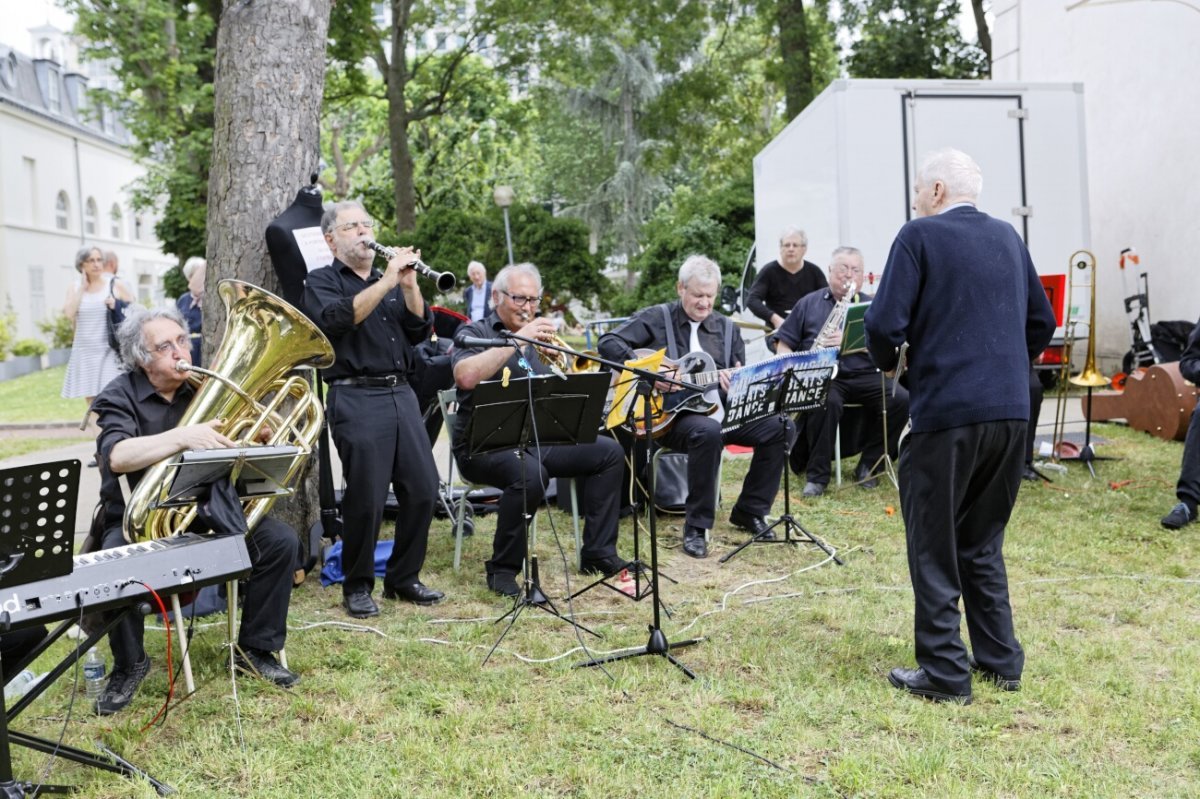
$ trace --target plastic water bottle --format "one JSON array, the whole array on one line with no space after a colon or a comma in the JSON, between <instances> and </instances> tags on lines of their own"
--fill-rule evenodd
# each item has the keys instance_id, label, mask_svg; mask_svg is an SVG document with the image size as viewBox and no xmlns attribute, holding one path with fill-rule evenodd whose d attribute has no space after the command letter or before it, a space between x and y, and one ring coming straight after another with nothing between
<instances>
[{"instance_id":1,"label":"plastic water bottle","mask_svg":"<svg viewBox=\"0 0 1200 799\"><path fill-rule=\"evenodd\" d=\"M106 664L103 656L93 646L89 651L83 665L86 695L89 701L97 701L103 693L106 673Z\"/></svg>"},{"instance_id":2,"label":"plastic water bottle","mask_svg":"<svg viewBox=\"0 0 1200 799\"><path fill-rule=\"evenodd\" d=\"M4 688L4 698L6 702L15 701L24 695L40 679L31 670L26 669L11 679Z\"/></svg>"}]
</instances>

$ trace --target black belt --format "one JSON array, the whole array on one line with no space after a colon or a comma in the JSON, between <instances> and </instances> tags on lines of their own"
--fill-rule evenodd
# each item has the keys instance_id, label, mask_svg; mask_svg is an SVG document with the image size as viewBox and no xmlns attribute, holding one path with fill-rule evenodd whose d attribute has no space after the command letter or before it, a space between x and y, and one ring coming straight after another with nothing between
<instances>
[{"instance_id":1,"label":"black belt","mask_svg":"<svg viewBox=\"0 0 1200 799\"><path fill-rule=\"evenodd\" d=\"M407 381L407 377L403 374L395 373L386 375L351 377L336 379L329 381L329 386L379 387L394 387Z\"/></svg>"}]
</instances>

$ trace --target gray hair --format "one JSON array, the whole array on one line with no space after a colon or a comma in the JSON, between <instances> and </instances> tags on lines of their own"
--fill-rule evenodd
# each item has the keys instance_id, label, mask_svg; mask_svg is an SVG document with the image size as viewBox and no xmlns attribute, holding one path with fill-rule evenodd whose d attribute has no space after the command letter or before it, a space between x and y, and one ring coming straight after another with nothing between
<instances>
[{"instance_id":1,"label":"gray hair","mask_svg":"<svg viewBox=\"0 0 1200 799\"><path fill-rule=\"evenodd\" d=\"M794 227L787 227L779 234L779 242L782 245L784 239L797 234L800 237L802 246L807 247L808 243L807 236L804 230Z\"/></svg>"},{"instance_id":2,"label":"gray hair","mask_svg":"<svg viewBox=\"0 0 1200 799\"><path fill-rule=\"evenodd\" d=\"M201 267L206 267L206 259L198 256L194 256L187 259L182 268L182 272L185 278L190 280L194 272Z\"/></svg>"},{"instance_id":3,"label":"gray hair","mask_svg":"<svg viewBox=\"0 0 1200 799\"><path fill-rule=\"evenodd\" d=\"M322 216L320 224L321 228L323 234L328 234L332 232L338 216L341 211L352 209L362 210L365 214L365 209L361 202L354 200L348 200L329 204L325 209Z\"/></svg>"},{"instance_id":4,"label":"gray hair","mask_svg":"<svg viewBox=\"0 0 1200 799\"><path fill-rule=\"evenodd\" d=\"M982 189L982 174L979 166L967 153L951 148L946 148L927 154L922 161L917 173L917 182L924 187L939 181L944 184L948 201L963 200L976 201Z\"/></svg>"},{"instance_id":5,"label":"gray hair","mask_svg":"<svg viewBox=\"0 0 1200 799\"><path fill-rule=\"evenodd\" d=\"M849 246L840 246L835 249L831 255L831 266L841 255L857 255L861 260L862 254L858 248Z\"/></svg>"},{"instance_id":6,"label":"gray hair","mask_svg":"<svg viewBox=\"0 0 1200 799\"><path fill-rule=\"evenodd\" d=\"M719 285L721 281L720 269L716 262L704 255L690 255L682 264L678 273L678 282L684 286L688 286L694 279L707 283L714 283Z\"/></svg>"},{"instance_id":7,"label":"gray hair","mask_svg":"<svg viewBox=\"0 0 1200 799\"><path fill-rule=\"evenodd\" d=\"M103 253L98 246L86 246L79 249L75 256L75 268L77 272L82 273L84 263L93 252L100 253L103 258Z\"/></svg>"},{"instance_id":8,"label":"gray hair","mask_svg":"<svg viewBox=\"0 0 1200 799\"><path fill-rule=\"evenodd\" d=\"M492 283L494 291L505 292L513 275L520 274L530 276L536 281L538 294L542 294L542 283L539 270L531 263L520 263L507 266L501 269L494 278Z\"/></svg>"},{"instance_id":9,"label":"gray hair","mask_svg":"<svg viewBox=\"0 0 1200 799\"><path fill-rule=\"evenodd\" d=\"M471 270L477 268L482 271L486 279L486 267L482 263L478 261L473 260L468 263L467 270L468 276L471 272Z\"/></svg>"},{"instance_id":10,"label":"gray hair","mask_svg":"<svg viewBox=\"0 0 1200 799\"><path fill-rule=\"evenodd\" d=\"M179 310L174 305L148 309L131 306L126 312L126 318L116 330L122 370L132 371L149 363L154 354L146 346L143 329L146 324L156 319L167 319L176 323L186 332L188 329L187 324Z\"/></svg>"}]
</instances>

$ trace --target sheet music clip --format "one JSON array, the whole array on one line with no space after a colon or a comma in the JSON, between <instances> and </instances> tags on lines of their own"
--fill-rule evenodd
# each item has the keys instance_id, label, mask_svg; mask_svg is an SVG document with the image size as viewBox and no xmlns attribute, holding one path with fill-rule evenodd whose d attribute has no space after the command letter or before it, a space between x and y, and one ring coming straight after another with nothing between
<instances>
[{"instance_id":1,"label":"sheet music clip","mask_svg":"<svg viewBox=\"0 0 1200 799\"><path fill-rule=\"evenodd\" d=\"M177 507L193 504L206 487L227 476L242 500L291 494L293 490L287 487L287 476L300 449L293 446L250 446L206 450L191 450L180 453L167 465L175 471L169 486L153 507Z\"/></svg>"}]
</instances>

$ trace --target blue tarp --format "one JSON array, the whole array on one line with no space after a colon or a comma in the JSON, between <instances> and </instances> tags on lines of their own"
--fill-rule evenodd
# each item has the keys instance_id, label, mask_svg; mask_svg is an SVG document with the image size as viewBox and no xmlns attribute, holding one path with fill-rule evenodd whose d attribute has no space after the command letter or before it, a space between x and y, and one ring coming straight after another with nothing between
<instances>
[{"instance_id":1,"label":"blue tarp","mask_svg":"<svg viewBox=\"0 0 1200 799\"><path fill-rule=\"evenodd\" d=\"M324 587L344 582L344 574L341 562L342 543L340 539L325 551L324 564L320 574L320 580ZM392 553L394 541L390 540L378 541L375 549L374 568L376 577L383 578L385 575L386 563Z\"/></svg>"}]
</instances>

